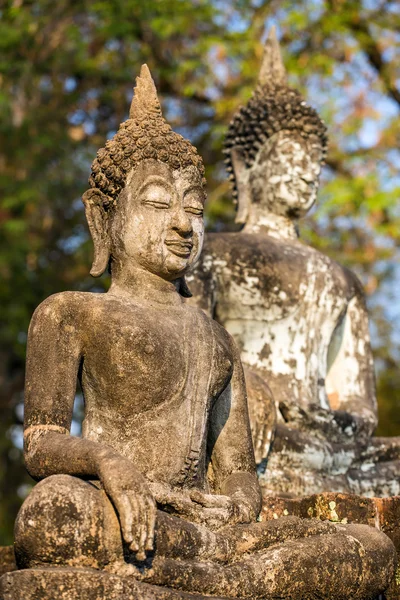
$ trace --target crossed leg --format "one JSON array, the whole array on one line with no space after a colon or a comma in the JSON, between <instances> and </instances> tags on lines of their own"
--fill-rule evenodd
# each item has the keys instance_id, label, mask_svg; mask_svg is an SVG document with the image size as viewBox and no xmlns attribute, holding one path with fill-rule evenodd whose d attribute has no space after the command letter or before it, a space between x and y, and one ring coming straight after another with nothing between
<instances>
[{"instance_id":1,"label":"crossed leg","mask_svg":"<svg viewBox=\"0 0 400 600\"><path fill-rule=\"evenodd\" d=\"M269 599L288 598L339 600L372 598L382 592L389 584L394 574L396 559L395 547L386 536L375 529L362 525L338 525L289 517L268 522L229 526L216 532L159 511L157 517L155 554L137 570L133 556L125 555L117 516L111 503L103 491L91 483L66 475L55 475L44 480L36 486L22 507L16 521L15 540L16 555L19 568L51 566L87 567L118 572L117 565L128 568L121 575L132 573L136 578L150 584L215 596Z\"/></svg>"}]
</instances>

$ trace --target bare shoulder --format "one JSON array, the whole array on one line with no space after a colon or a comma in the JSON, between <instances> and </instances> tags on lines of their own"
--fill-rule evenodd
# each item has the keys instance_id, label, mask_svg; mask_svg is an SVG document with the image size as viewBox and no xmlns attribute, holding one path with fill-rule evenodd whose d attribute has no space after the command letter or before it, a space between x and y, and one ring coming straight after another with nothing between
<instances>
[{"instance_id":1,"label":"bare shoulder","mask_svg":"<svg viewBox=\"0 0 400 600\"><path fill-rule=\"evenodd\" d=\"M207 321L210 326L213 333L214 338L231 353L235 354L238 353L237 349L236 344L233 338L225 328L216 321L208 316L205 311L200 308L196 306L191 305L187 305L187 309L201 315Z\"/></svg>"},{"instance_id":2,"label":"bare shoulder","mask_svg":"<svg viewBox=\"0 0 400 600\"><path fill-rule=\"evenodd\" d=\"M229 347L235 346L235 343L232 336L231 335L223 326L216 321L212 319L210 319L214 334L217 337L222 341Z\"/></svg>"},{"instance_id":3,"label":"bare shoulder","mask_svg":"<svg viewBox=\"0 0 400 600\"><path fill-rule=\"evenodd\" d=\"M348 300L356 296L360 298L360 299L364 299L365 295L362 283L356 274L351 270L340 263L331 258L326 255L322 254L326 258L327 264L332 271L335 272L337 277L341 279L346 290Z\"/></svg>"},{"instance_id":4,"label":"bare shoulder","mask_svg":"<svg viewBox=\"0 0 400 600\"><path fill-rule=\"evenodd\" d=\"M220 232L216 233L210 233L205 236L204 248L203 253L214 258L219 258L230 254L232 250L241 246L248 244L250 240L246 238L241 232Z\"/></svg>"},{"instance_id":5,"label":"bare shoulder","mask_svg":"<svg viewBox=\"0 0 400 600\"><path fill-rule=\"evenodd\" d=\"M319 264L319 265L324 264L327 271L331 273L337 280L341 282L342 289L344 289L349 300L354 297L358 297L360 300L364 300L365 294L362 283L354 272L318 250L306 244L301 245L310 256L315 257Z\"/></svg>"},{"instance_id":6,"label":"bare shoulder","mask_svg":"<svg viewBox=\"0 0 400 600\"><path fill-rule=\"evenodd\" d=\"M102 303L105 294L100 294L85 292L66 291L52 295L47 298L36 308L31 321L30 329L40 326L48 327L62 324L67 325L73 325L82 322L86 319L94 305L98 305Z\"/></svg>"},{"instance_id":7,"label":"bare shoulder","mask_svg":"<svg viewBox=\"0 0 400 600\"><path fill-rule=\"evenodd\" d=\"M347 282L350 297L357 297L364 302L365 299L365 293L364 288L362 283L358 277L354 272L347 268L342 266L343 272Z\"/></svg>"},{"instance_id":8,"label":"bare shoulder","mask_svg":"<svg viewBox=\"0 0 400 600\"><path fill-rule=\"evenodd\" d=\"M200 259L200 263L206 268L211 268L214 261L230 253L231 249L240 245L241 239L236 232L222 232L218 233L209 233L205 235L202 253Z\"/></svg>"}]
</instances>

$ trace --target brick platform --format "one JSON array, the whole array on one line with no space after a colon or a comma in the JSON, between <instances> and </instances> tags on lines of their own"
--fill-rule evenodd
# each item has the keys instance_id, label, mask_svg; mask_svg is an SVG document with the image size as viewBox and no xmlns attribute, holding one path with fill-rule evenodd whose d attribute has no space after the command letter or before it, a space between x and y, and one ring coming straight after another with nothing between
<instances>
[{"instance_id":1,"label":"brick platform","mask_svg":"<svg viewBox=\"0 0 400 600\"><path fill-rule=\"evenodd\" d=\"M384 498L368 498L342 493L323 493L294 499L275 497L264 497L261 519L268 520L290 515L306 518L316 518L334 522L366 524L377 528L382 531L393 541L400 559L400 496ZM395 581L382 600L400 600L400 563L398 573Z\"/></svg>"}]
</instances>

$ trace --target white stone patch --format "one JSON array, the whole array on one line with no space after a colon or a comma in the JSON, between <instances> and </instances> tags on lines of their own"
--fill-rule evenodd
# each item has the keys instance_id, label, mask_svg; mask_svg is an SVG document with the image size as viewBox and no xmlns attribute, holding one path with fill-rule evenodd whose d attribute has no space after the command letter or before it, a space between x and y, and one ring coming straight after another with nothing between
<instances>
[{"instance_id":1,"label":"white stone patch","mask_svg":"<svg viewBox=\"0 0 400 600\"><path fill-rule=\"evenodd\" d=\"M205 254L203 257L202 261L202 265L205 271L211 271L211 270L213 267L213 258L211 254Z\"/></svg>"},{"instance_id":2,"label":"white stone patch","mask_svg":"<svg viewBox=\"0 0 400 600\"><path fill-rule=\"evenodd\" d=\"M326 387L328 394L337 397L338 406L345 407L348 402L353 402L356 398L359 405L358 414L362 413L363 408L377 410L372 381L366 380L364 374L370 371L369 357L366 350L369 345L368 318L364 308L358 297L353 297L348 304L346 314L339 332L341 338L336 343L335 355L326 377Z\"/></svg>"}]
</instances>

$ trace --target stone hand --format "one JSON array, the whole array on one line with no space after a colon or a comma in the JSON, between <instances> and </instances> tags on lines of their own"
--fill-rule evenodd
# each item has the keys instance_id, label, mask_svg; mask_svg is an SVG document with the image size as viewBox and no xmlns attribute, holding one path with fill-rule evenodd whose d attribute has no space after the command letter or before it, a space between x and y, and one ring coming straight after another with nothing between
<instances>
[{"instance_id":1,"label":"stone hand","mask_svg":"<svg viewBox=\"0 0 400 600\"><path fill-rule=\"evenodd\" d=\"M229 523L250 522L251 520L249 508L242 502L240 498L234 498L224 495L219 495L205 494L198 490L176 490L165 484L154 482L149 482L149 486L154 497L160 508L178 515L191 521L203 524L212 528L218 528Z\"/></svg>"},{"instance_id":2,"label":"stone hand","mask_svg":"<svg viewBox=\"0 0 400 600\"><path fill-rule=\"evenodd\" d=\"M116 508L119 518L124 541L128 544L130 550L135 553L137 560L145 560L146 552L153 549L156 514L156 506L150 490L144 477L134 466L131 462L118 455L112 455L100 460L99 471L99 478L107 494Z\"/></svg>"},{"instance_id":3,"label":"stone hand","mask_svg":"<svg viewBox=\"0 0 400 600\"><path fill-rule=\"evenodd\" d=\"M287 424L295 423L301 429L308 431L322 432L330 435L332 441L338 441L342 443L346 443L346 441L353 443L355 436L359 436L369 431L369 421L360 416L351 413L347 411L326 409L316 404L310 404L307 411L300 407L280 402L279 409Z\"/></svg>"},{"instance_id":4,"label":"stone hand","mask_svg":"<svg viewBox=\"0 0 400 600\"><path fill-rule=\"evenodd\" d=\"M159 507L163 510L176 514L193 521L197 522L201 522L201 515L203 508L201 505L193 501L188 490L176 489L167 484L158 482L150 482L148 484L152 494Z\"/></svg>"},{"instance_id":5,"label":"stone hand","mask_svg":"<svg viewBox=\"0 0 400 600\"><path fill-rule=\"evenodd\" d=\"M255 421L252 426L253 440L254 452L257 465L268 457L274 432L271 429L271 425L269 422L261 421Z\"/></svg>"},{"instance_id":6,"label":"stone hand","mask_svg":"<svg viewBox=\"0 0 400 600\"><path fill-rule=\"evenodd\" d=\"M325 425L327 421L332 421L333 417L331 410L323 409L314 405L309 407L307 411L298 405L290 404L281 401L279 404L279 409L286 423L290 424L295 422L299 427L304 426L307 430L310 426L314 429L320 429L322 425Z\"/></svg>"},{"instance_id":7,"label":"stone hand","mask_svg":"<svg viewBox=\"0 0 400 600\"><path fill-rule=\"evenodd\" d=\"M367 409L365 416L357 415L347 411L335 410L333 412L335 422L340 429L350 437L353 438L357 435L358 441L364 437L368 439L373 433L376 423L374 416Z\"/></svg>"},{"instance_id":8,"label":"stone hand","mask_svg":"<svg viewBox=\"0 0 400 600\"><path fill-rule=\"evenodd\" d=\"M226 523L248 523L252 521L251 510L248 504L240 497L240 493L234 496L205 494L198 490L190 490L190 496L192 501L206 509L213 509L218 511L220 515L220 520ZM207 512L203 514L207 515Z\"/></svg>"}]
</instances>

